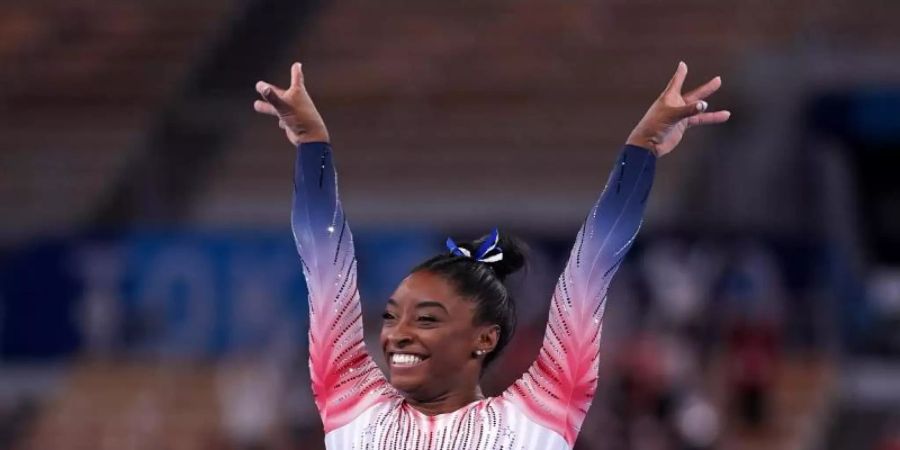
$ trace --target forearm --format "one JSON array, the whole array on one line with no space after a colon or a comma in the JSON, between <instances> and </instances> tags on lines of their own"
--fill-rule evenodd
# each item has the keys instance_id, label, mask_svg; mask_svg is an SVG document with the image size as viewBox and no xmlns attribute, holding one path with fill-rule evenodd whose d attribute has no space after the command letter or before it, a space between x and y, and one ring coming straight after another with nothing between
<instances>
[{"instance_id":1,"label":"forearm","mask_svg":"<svg viewBox=\"0 0 900 450\"><path fill-rule=\"evenodd\" d=\"M655 172L656 157L647 149L627 144L620 153L609 175L605 186L598 200L590 211L578 236L569 266L587 284L594 286L598 276L607 282L624 257L640 227L647 200L652 186Z\"/></svg>"},{"instance_id":2,"label":"forearm","mask_svg":"<svg viewBox=\"0 0 900 450\"><path fill-rule=\"evenodd\" d=\"M342 247L344 238L349 236L339 198L331 146L323 142L302 144L298 146L295 163L291 225L298 252L303 261L305 270L315 273L328 270L334 263L335 252ZM349 249L352 255L352 245Z\"/></svg>"}]
</instances>

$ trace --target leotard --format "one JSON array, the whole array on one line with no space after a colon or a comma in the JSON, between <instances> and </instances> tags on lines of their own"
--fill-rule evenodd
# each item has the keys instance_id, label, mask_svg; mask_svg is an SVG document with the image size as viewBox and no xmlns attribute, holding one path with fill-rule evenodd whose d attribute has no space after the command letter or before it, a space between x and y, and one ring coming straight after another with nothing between
<instances>
[{"instance_id":1,"label":"leotard","mask_svg":"<svg viewBox=\"0 0 900 450\"><path fill-rule=\"evenodd\" d=\"M623 148L599 198L584 221L552 297L549 319L538 357L524 375L499 396L478 400L450 413L428 416L411 407L389 383L365 348L353 240L339 200L331 146L325 143L306 143L297 148L292 216L292 228L309 292L309 361L315 402L324 425L326 447L331 450L450 449L562 450L572 449L597 387L600 341L607 291L611 280L637 235L653 180L656 158L647 149L628 145Z\"/></svg>"}]
</instances>

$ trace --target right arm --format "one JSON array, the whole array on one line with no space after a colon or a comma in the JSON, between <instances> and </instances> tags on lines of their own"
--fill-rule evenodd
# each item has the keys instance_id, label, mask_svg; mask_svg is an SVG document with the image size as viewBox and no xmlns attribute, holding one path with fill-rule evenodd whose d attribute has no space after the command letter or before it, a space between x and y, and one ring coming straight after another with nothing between
<instances>
[{"instance_id":1,"label":"right arm","mask_svg":"<svg viewBox=\"0 0 900 450\"><path fill-rule=\"evenodd\" d=\"M299 63L292 67L291 87L284 91L261 81L256 87L266 101L258 101L254 106L257 111L278 117L280 126L297 149L291 221L293 234L309 293L310 339L310 368L313 393L326 433L348 423L377 401L389 385L365 347L360 300L357 284L356 261L352 237L340 203L331 147L324 124L305 89Z\"/></svg>"}]
</instances>

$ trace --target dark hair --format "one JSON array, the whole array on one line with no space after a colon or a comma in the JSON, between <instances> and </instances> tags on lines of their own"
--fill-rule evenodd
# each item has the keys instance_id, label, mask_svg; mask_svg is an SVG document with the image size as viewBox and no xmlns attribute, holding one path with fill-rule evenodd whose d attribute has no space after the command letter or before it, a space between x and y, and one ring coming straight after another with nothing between
<instances>
[{"instance_id":1,"label":"dark hair","mask_svg":"<svg viewBox=\"0 0 900 450\"><path fill-rule=\"evenodd\" d=\"M501 328L496 348L485 356L484 365L485 369L498 356L511 339L516 327L516 311L515 304L504 282L508 276L525 266L527 247L517 238L501 234L498 244L504 257L498 262L480 262L466 256L459 256L449 252L435 256L413 268L411 272L426 271L442 276L452 284L460 295L476 302L477 308L474 320L476 324L497 324ZM486 235L474 241L462 243L458 246L467 250L473 255L490 235Z\"/></svg>"}]
</instances>

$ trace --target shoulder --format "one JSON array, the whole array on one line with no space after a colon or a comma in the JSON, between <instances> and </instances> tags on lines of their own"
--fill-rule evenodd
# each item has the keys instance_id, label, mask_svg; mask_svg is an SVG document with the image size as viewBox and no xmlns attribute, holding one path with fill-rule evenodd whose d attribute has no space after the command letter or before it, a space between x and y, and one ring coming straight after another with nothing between
<instances>
[{"instance_id":1,"label":"shoulder","mask_svg":"<svg viewBox=\"0 0 900 450\"><path fill-rule=\"evenodd\" d=\"M393 388L382 382L364 392L344 393L325 403L325 407L319 409L326 433L352 425L351 430L371 422L377 418L394 411L403 400Z\"/></svg>"}]
</instances>

